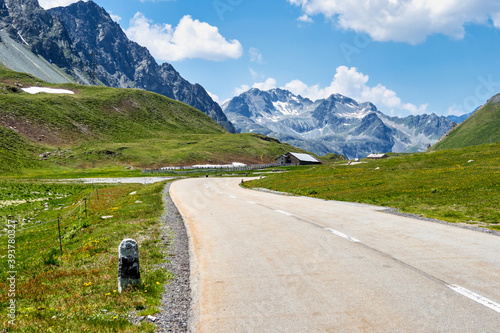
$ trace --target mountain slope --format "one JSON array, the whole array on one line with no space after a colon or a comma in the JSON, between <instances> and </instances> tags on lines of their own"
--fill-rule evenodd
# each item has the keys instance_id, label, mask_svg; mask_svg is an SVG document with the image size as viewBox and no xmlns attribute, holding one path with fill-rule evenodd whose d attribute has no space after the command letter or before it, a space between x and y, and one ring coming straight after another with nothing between
<instances>
[{"instance_id":1,"label":"mountain slope","mask_svg":"<svg viewBox=\"0 0 500 333\"><path fill-rule=\"evenodd\" d=\"M4 127L0 125L0 174L3 172L13 173L17 172L21 169L24 169L37 167L38 164L35 157L39 149L32 143L13 129Z\"/></svg>"},{"instance_id":2,"label":"mountain slope","mask_svg":"<svg viewBox=\"0 0 500 333\"><path fill-rule=\"evenodd\" d=\"M451 131L441 140L432 147L432 150L437 150L457 148L500 142L500 93L490 99L486 104L476 111L462 123Z\"/></svg>"},{"instance_id":3,"label":"mountain slope","mask_svg":"<svg viewBox=\"0 0 500 333\"><path fill-rule=\"evenodd\" d=\"M169 63L158 65L147 49L129 40L119 25L113 21L107 12L92 1L75 3L67 7L54 8L47 12L34 0L0 0L0 37L4 43L0 45L0 62L10 69L26 72L53 83L60 83L73 81L85 84L106 85L112 87L137 88L152 91L183 102L196 108L207 114L231 132L235 132L234 126L229 122L219 106L200 85L188 83Z\"/></svg>"},{"instance_id":4,"label":"mountain slope","mask_svg":"<svg viewBox=\"0 0 500 333\"><path fill-rule=\"evenodd\" d=\"M85 63L91 68L91 72L105 85L113 87L140 88L155 92L183 102L192 106L207 114L232 133L236 131L228 120L217 103L213 101L204 88L197 84L193 85L181 77L177 71L167 62L159 66L147 49L128 39L119 25L111 19L110 15L101 7L91 1L85 2L81 1L66 7L51 8L48 12L62 21L80 58Z\"/></svg>"},{"instance_id":5,"label":"mountain slope","mask_svg":"<svg viewBox=\"0 0 500 333\"><path fill-rule=\"evenodd\" d=\"M96 165L123 164L149 168L170 165L184 165L194 163L229 163L234 161L260 163L274 161L275 156L295 149L270 138L257 135L241 135L231 134L205 114L190 106L158 94L136 89L122 89L71 84L49 84L27 74L15 72L0 67L0 171L8 172L19 171L24 168L48 167L57 165L82 168ZM38 93L34 95L24 92L22 88L37 86L60 88L73 91L74 95Z\"/></svg>"},{"instance_id":6,"label":"mountain slope","mask_svg":"<svg viewBox=\"0 0 500 333\"><path fill-rule=\"evenodd\" d=\"M82 62L76 55L67 31L62 23L59 19L53 17L39 5L37 0L0 0L0 29L8 33L11 38L18 42L27 46L33 53L42 57L60 67L67 69L68 73L75 75L73 69L82 68Z\"/></svg>"},{"instance_id":7,"label":"mountain slope","mask_svg":"<svg viewBox=\"0 0 500 333\"><path fill-rule=\"evenodd\" d=\"M271 136L320 155L331 153L343 154L348 157L363 157L376 152L407 152L424 151L428 145L435 142L450 129L453 122L434 114L413 116L402 118L386 116L370 103L359 103L352 99L338 94L314 102L285 90L277 89L266 91L252 89L228 101L222 108L240 132L255 132Z\"/></svg>"},{"instance_id":8,"label":"mountain slope","mask_svg":"<svg viewBox=\"0 0 500 333\"><path fill-rule=\"evenodd\" d=\"M172 100L160 95L137 89L117 89L113 88L68 84L57 86L74 91L75 95L44 94L44 93L32 95L24 92L20 89L9 85L12 81L11 77L9 80L3 80L2 98L0 99L1 121L3 125L7 127L16 125L9 123L11 119L18 122L22 119L26 123L17 127L17 132L36 142L44 134L44 142L51 144L70 144L96 139L106 141L126 141L152 137L156 131L166 131L170 134L181 134L185 132L206 134L221 133L226 132L207 116L195 109L185 104ZM18 86L31 85L24 83L23 75L19 72L19 79L15 81ZM27 77L32 80L36 78ZM44 86L48 85L42 82Z\"/></svg>"},{"instance_id":9,"label":"mountain slope","mask_svg":"<svg viewBox=\"0 0 500 333\"><path fill-rule=\"evenodd\" d=\"M2 30L0 33L0 64L9 64L9 68L15 71L28 72L45 81L56 83L65 83L74 82L74 79L63 70L56 65L51 63L41 56L34 54L26 44L14 40L6 31Z\"/></svg>"}]
</instances>

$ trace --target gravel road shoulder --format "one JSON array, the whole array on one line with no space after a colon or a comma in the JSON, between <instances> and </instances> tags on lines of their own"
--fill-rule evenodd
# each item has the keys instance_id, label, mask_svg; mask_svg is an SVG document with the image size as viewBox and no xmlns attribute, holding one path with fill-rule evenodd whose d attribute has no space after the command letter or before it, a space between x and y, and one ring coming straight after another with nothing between
<instances>
[{"instance_id":1,"label":"gravel road shoulder","mask_svg":"<svg viewBox=\"0 0 500 333\"><path fill-rule=\"evenodd\" d=\"M169 258L163 267L174 275L174 279L169 284L165 285L165 291L162 296L161 312L157 317L155 323L157 327L157 332L187 332L187 325L189 317L191 299L190 276L189 253L189 242L183 220L175 205L170 198L169 191L171 183L168 183L163 192L163 199L165 207L165 211L161 219L164 239L168 245L167 251Z\"/></svg>"}]
</instances>

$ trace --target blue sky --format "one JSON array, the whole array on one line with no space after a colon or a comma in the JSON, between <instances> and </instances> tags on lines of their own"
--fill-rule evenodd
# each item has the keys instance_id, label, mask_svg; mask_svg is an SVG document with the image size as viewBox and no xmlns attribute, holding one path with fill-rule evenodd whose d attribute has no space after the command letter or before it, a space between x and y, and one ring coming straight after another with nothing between
<instances>
[{"instance_id":1,"label":"blue sky","mask_svg":"<svg viewBox=\"0 0 500 333\"><path fill-rule=\"evenodd\" d=\"M94 0L117 20L129 37L150 50L159 63L169 61L189 82L202 84L220 103L252 87L264 89L285 88L314 100L338 93L354 98L360 102L371 101L384 113L401 116L433 112L440 115L461 114L471 111L500 91L500 1L487 0L215 0ZM70 4L73 0L38 0L43 7Z\"/></svg>"}]
</instances>

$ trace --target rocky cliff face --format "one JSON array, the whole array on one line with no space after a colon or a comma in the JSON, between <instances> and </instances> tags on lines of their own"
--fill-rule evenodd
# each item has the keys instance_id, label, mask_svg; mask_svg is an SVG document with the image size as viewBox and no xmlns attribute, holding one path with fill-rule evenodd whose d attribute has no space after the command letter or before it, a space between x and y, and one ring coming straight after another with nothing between
<instances>
[{"instance_id":1,"label":"rocky cliff face","mask_svg":"<svg viewBox=\"0 0 500 333\"><path fill-rule=\"evenodd\" d=\"M84 84L102 84L112 87L139 88L155 92L188 104L207 114L230 132L235 132L235 128L228 120L218 104L213 101L204 88L197 84L193 85L181 77L179 73L169 64L158 65L147 49L128 39L119 25L113 21L107 12L92 1L75 3L67 7L54 8L46 11L38 4L37 0L0 0L0 30L6 31L12 39L29 47L31 51L63 69L78 82Z\"/></svg>"},{"instance_id":2,"label":"rocky cliff face","mask_svg":"<svg viewBox=\"0 0 500 333\"><path fill-rule=\"evenodd\" d=\"M85 2L80 1L67 7L52 8L48 13L62 21L79 56L90 69L91 74L106 85L114 87L141 88L158 93L183 102L192 106L207 114L231 132L235 132L235 128L228 120L218 104L214 102L202 86L197 84L193 85L181 77L179 73L168 63L158 64L147 49L129 39L118 24L112 20L109 14L101 7L91 1Z\"/></svg>"},{"instance_id":3,"label":"rocky cliff face","mask_svg":"<svg viewBox=\"0 0 500 333\"><path fill-rule=\"evenodd\" d=\"M82 64L75 53L67 31L61 21L53 17L41 7L36 0L0 0L0 29L8 33L12 39L22 44L27 45L34 54L39 55L51 62L62 68L66 68L73 75L72 68L81 68Z\"/></svg>"},{"instance_id":4,"label":"rocky cliff face","mask_svg":"<svg viewBox=\"0 0 500 333\"><path fill-rule=\"evenodd\" d=\"M298 147L323 155L329 153L343 154L348 157L364 157L371 153L384 152L408 152L423 151L451 128L452 121L434 114L413 116L402 118L386 116L371 103L359 103L352 99L338 94L314 102L285 90L277 89L266 91L253 89L234 98L223 106L228 118L236 125L238 130L242 132L255 132L271 136Z\"/></svg>"}]
</instances>

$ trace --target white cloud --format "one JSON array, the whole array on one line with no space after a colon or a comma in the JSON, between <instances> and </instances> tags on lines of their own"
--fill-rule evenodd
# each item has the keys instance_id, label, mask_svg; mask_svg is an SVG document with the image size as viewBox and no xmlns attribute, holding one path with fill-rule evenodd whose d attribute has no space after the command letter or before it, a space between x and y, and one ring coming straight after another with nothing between
<instances>
[{"instance_id":1,"label":"white cloud","mask_svg":"<svg viewBox=\"0 0 500 333\"><path fill-rule=\"evenodd\" d=\"M259 89L263 91L271 90L276 88L277 81L273 78L267 78L266 81L258 83L254 83L252 87L255 88Z\"/></svg>"},{"instance_id":2,"label":"white cloud","mask_svg":"<svg viewBox=\"0 0 500 333\"><path fill-rule=\"evenodd\" d=\"M311 86L309 86L300 80L296 79L289 82L282 88L286 90L290 91L297 95L301 95L302 97L306 97L314 101L320 99L328 97L329 95L326 89L321 89L318 84Z\"/></svg>"},{"instance_id":3,"label":"white cloud","mask_svg":"<svg viewBox=\"0 0 500 333\"><path fill-rule=\"evenodd\" d=\"M263 91L274 89L277 87L277 81L273 78L267 78L265 81L261 82L254 83L251 87L248 85L241 85L241 86L234 89L234 95L237 96L245 92L246 92L252 88L256 88Z\"/></svg>"},{"instance_id":4,"label":"white cloud","mask_svg":"<svg viewBox=\"0 0 500 333\"><path fill-rule=\"evenodd\" d=\"M241 85L240 87L236 87L234 90L234 95L237 96L238 96L243 93L249 90L250 90L251 87L248 85Z\"/></svg>"},{"instance_id":5,"label":"white cloud","mask_svg":"<svg viewBox=\"0 0 500 333\"><path fill-rule=\"evenodd\" d=\"M62 7L70 5L70 4L78 2L80 0L39 0L39 5L43 8L47 10L48 9L56 7Z\"/></svg>"},{"instance_id":6,"label":"white cloud","mask_svg":"<svg viewBox=\"0 0 500 333\"><path fill-rule=\"evenodd\" d=\"M260 74L251 68L249 68L249 70L251 74L253 79L255 79L261 76Z\"/></svg>"},{"instance_id":7,"label":"white cloud","mask_svg":"<svg viewBox=\"0 0 500 333\"><path fill-rule=\"evenodd\" d=\"M345 66L341 66L336 69L336 73L330 85L326 87L322 88L318 85L309 86L300 80L294 80L286 84L283 88L301 96L310 98L312 100L326 98L333 94L338 93L351 98L359 102L371 102L376 105L379 109L396 114L403 114L407 113L416 114L421 114L426 112L428 104L424 104L419 106L409 103L404 103L397 95L395 91L389 89L380 83L375 86L368 86L369 76L361 73L354 67L349 68Z\"/></svg>"},{"instance_id":8,"label":"white cloud","mask_svg":"<svg viewBox=\"0 0 500 333\"><path fill-rule=\"evenodd\" d=\"M260 64L264 63L263 62L263 57L259 50L253 47L252 47L249 49L250 59L251 62L256 62Z\"/></svg>"},{"instance_id":9,"label":"white cloud","mask_svg":"<svg viewBox=\"0 0 500 333\"><path fill-rule=\"evenodd\" d=\"M156 59L164 61L179 61L190 58L196 58L216 61L220 61L230 59L236 59L242 56L243 49L239 41L235 40L228 41L219 33L218 28L197 20L193 20L191 16L187 15L183 17L175 28L168 24L152 24L152 21L146 18L142 13L138 12L130 22L130 26L125 32L129 38L148 48Z\"/></svg>"},{"instance_id":10,"label":"white cloud","mask_svg":"<svg viewBox=\"0 0 500 333\"><path fill-rule=\"evenodd\" d=\"M220 101L219 97L215 94L211 93L212 92L207 91L208 94L215 102L221 104L219 103Z\"/></svg>"},{"instance_id":11,"label":"white cloud","mask_svg":"<svg viewBox=\"0 0 500 333\"><path fill-rule=\"evenodd\" d=\"M381 84L371 86L368 84L369 76L361 73L354 67L339 66L330 85L323 88L318 84L310 86L303 82L297 79L291 81L285 84L282 89L288 90L297 95L308 98L314 101L327 98L333 94L340 94L352 98L360 103L365 102L371 102L384 112L397 115L418 114L424 114L427 110L428 104L417 105L403 102L396 92ZM242 85L234 89L234 95L237 96L253 88L259 89L263 91L274 89L277 87L277 81L273 78L268 78L264 81L255 83L251 86L247 85Z\"/></svg>"},{"instance_id":12,"label":"white cloud","mask_svg":"<svg viewBox=\"0 0 500 333\"><path fill-rule=\"evenodd\" d=\"M500 12L496 13L493 14L489 16L491 17L491 18L495 27L499 29L500 29Z\"/></svg>"},{"instance_id":13,"label":"white cloud","mask_svg":"<svg viewBox=\"0 0 500 333\"><path fill-rule=\"evenodd\" d=\"M112 20L118 23L120 21L121 21L122 18L120 16L112 14L111 12L108 12Z\"/></svg>"},{"instance_id":14,"label":"white cloud","mask_svg":"<svg viewBox=\"0 0 500 333\"><path fill-rule=\"evenodd\" d=\"M459 116L463 115L464 114L463 110L457 110L457 105L455 104L451 106L450 106L448 110L448 115Z\"/></svg>"},{"instance_id":15,"label":"white cloud","mask_svg":"<svg viewBox=\"0 0 500 333\"><path fill-rule=\"evenodd\" d=\"M471 23L487 24L491 18L495 27L500 28L500 1L488 0L287 0L292 5L301 6L305 15L310 16L320 14L335 21L342 28L368 34L374 41L388 41L405 42L413 44L421 43L429 36L433 34L443 34L452 38L461 39L465 34L465 25Z\"/></svg>"},{"instance_id":16,"label":"white cloud","mask_svg":"<svg viewBox=\"0 0 500 333\"><path fill-rule=\"evenodd\" d=\"M311 17L306 14L304 14L300 16L297 20L301 22L308 23L314 23L314 21Z\"/></svg>"}]
</instances>

